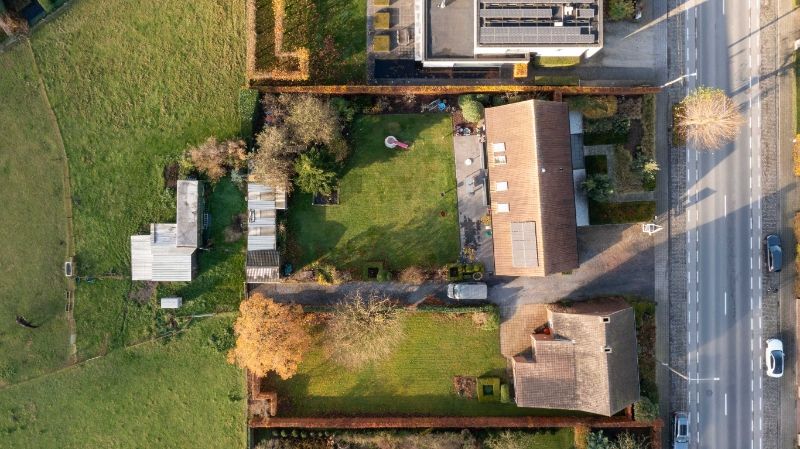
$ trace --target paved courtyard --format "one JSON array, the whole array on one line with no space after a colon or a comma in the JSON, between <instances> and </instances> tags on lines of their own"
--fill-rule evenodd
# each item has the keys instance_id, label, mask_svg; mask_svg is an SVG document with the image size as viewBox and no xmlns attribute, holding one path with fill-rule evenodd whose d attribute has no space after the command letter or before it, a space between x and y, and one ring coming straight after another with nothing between
<instances>
[{"instance_id":1,"label":"paved courtyard","mask_svg":"<svg viewBox=\"0 0 800 449\"><path fill-rule=\"evenodd\" d=\"M457 188L459 223L462 248L469 246L476 248L476 259L484 264L487 273L494 273L493 239L490 231L485 229L485 225L480 220L489 213L488 205L487 176L484 161L484 146L478 135L473 136L454 136L455 169Z\"/></svg>"},{"instance_id":2,"label":"paved courtyard","mask_svg":"<svg viewBox=\"0 0 800 449\"><path fill-rule=\"evenodd\" d=\"M551 303L565 298L583 299L600 295L627 294L652 298L654 293L654 263L653 238L643 233L640 224L631 225L609 225L582 227L578 228L578 241L580 266L569 274L557 274L542 278L510 278L506 280L499 278L490 288L490 300L500 306L504 319L513 316L522 304Z\"/></svg>"}]
</instances>

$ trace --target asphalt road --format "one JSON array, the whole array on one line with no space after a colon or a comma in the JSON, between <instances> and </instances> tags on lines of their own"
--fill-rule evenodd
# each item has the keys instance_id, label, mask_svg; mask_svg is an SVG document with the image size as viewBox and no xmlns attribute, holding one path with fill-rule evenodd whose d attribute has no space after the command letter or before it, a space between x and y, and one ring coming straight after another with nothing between
<instances>
[{"instance_id":1,"label":"asphalt road","mask_svg":"<svg viewBox=\"0 0 800 449\"><path fill-rule=\"evenodd\" d=\"M688 403L691 422L691 448L762 448L765 439L776 436L763 434L762 384L772 380L763 375L763 344L761 312L763 267L761 218L760 89L758 82L759 50L759 0L708 0L696 3L686 11L686 91L702 85L722 88L740 105L745 116L745 123L738 137L732 144L713 152L687 150L687 228L688 374Z\"/></svg>"}]
</instances>

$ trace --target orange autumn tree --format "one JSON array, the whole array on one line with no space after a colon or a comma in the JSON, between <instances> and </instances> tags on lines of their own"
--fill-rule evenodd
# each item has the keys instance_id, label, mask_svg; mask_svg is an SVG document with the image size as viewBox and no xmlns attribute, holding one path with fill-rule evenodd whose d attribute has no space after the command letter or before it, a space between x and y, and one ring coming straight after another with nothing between
<instances>
[{"instance_id":1,"label":"orange autumn tree","mask_svg":"<svg viewBox=\"0 0 800 449\"><path fill-rule=\"evenodd\" d=\"M269 371L273 371L285 380L295 374L305 351L311 343L302 307L295 304L281 304L260 294L255 294L240 304L240 314L233 327L236 337L236 345L228 354L228 361L248 370L261 377L266 376Z\"/></svg>"}]
</instances>

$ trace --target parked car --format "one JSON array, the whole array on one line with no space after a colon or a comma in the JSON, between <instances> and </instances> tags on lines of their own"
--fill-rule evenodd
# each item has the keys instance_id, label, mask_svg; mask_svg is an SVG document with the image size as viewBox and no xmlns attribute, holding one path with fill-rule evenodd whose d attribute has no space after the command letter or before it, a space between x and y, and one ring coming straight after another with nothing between
<instances>
[{"instance_id":1,"label":"parked car","mask_svg":"<svg viewBox=\"0 0 800 449\"><path fill-rule=\"evenodd\" d=\"M485 300L488 296L488 288L486 284L481 282L467 282L463 283L452 283L448 284L448 298L459 300Z\"/></svg>"},{"instance_id":2,"label":"parked car","mask_svg":"<svg viewBox=\"0 0 800 449\"><path fill-rule=\"evenodd\" d=\"M676 412L674 415L673 444L673 449L689 449L689 418L687 412Z\"/></svg>"},{"instance_id":3,"label":"parked car","mask_svg":"<svg viewBox=\"0 0 800 449\"><path fill-rule=\"evenodd\" d=\"M781 241L779 235L771 234L765 238L765 246L767 266L769 272L780 272L782 268L782 256Z\"/></svg>"},{"instance_id":4,"label":"parked car","mask_svg":"<svg viewBox=\"0 0 800 449\"><path fill-rule=\"evenodd\" d=\"M766 342L766 355L765 355L767 370L767 377L779 378L782 377L784 370L784 354L782 341L778 339L768 339Z\"/></svg>"}]
</instances>

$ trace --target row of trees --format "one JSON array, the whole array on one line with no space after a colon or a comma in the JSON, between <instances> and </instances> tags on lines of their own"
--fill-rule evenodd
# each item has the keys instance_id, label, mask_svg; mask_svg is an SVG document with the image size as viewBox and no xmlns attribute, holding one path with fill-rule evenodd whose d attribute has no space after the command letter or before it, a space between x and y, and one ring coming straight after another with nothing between
<instances>
[{"instance_id":1,"label":"row of trees","mask_svg":"<svg viewBox=\"0 0 800 449\"><path fill-rule=\"evenodd\" d=\"M228 361L263 377L273 371L283 379L293 377L305 352L311 345L310 329L312 322L299 305L279 303L260 294L255 294L240 304L240 313L234 325L236 345L228 354ZM365 294L357 290L346 297L334 307L333 314L326 324L324 342L332 359L344 367L350 369L358 369L369 363L387 357L404 338L403 320L405 310L386 297L373 292Z\"/></svg>"},{"instance_id":2,"label":"row of trees","mask_svg":"<svg viewBox=\"0 0 800 449\"><path fill-rule=\"evenodd\" d=\"M295 184L301 191L330 195L336 184L335 168L349 156L349 146L341 133L350 115L346 115L344 120L340 118L339 103L310 95L265 95L262 101L266 114L266 125L263 131L256 136L256 150L248 155L245 142L241 140L218 141L214 136L203 143L188 150L180 163L184 172L194 169L203 174L214 183L230 172L237 172L249 164L252 177L255 181L281 188L289 192Z\"/></svg>"}]
</instances>

